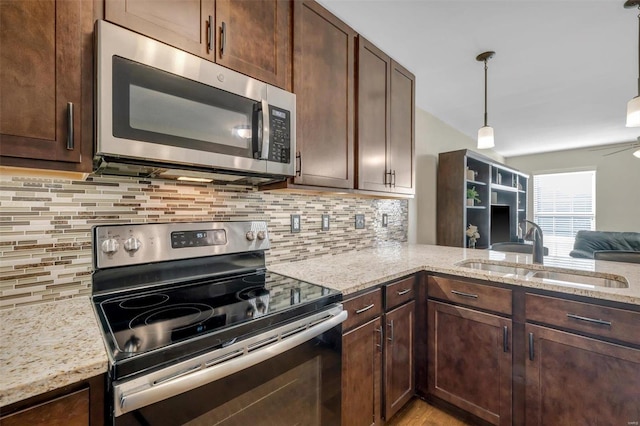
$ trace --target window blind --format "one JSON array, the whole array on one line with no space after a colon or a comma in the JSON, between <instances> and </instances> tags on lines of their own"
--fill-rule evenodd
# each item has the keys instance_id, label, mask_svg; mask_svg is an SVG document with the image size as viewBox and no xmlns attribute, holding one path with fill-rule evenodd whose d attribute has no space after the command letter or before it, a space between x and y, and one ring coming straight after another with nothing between
<instances>
[{"instance_id":1,"label":"window blind","mask_svg":"<svg viewBox=\"0 0 640 426\"><path fill-rule=\"evenodd\" d=\"M549 248L549 256L568 256L573 247L575 236L578 230L595 230L595 171L575 172L533 175L534 221L542 228L544 236L544 245Z\"/></svg>"}]
</instances>

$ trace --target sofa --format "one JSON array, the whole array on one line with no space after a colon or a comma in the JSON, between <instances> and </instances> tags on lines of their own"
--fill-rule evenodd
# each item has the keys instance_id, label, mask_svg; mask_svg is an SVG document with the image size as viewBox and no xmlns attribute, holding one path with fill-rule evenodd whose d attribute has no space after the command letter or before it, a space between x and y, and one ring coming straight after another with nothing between
<instances>
[{"instance_id":1,"label":"sofa","mask_svg":"<svg viewBox=\"0 0 640 426\"><path fill-rule=\"evenodd\" d=\"M623 232L601 231L588 231L582 230L577 232L574 243L573 249L570 253L570 257L581 258L595 259L594 253L599 252L606 252L599 256L600 259L609 258L606 260L612 260L616 257L614 252L622 252L629 253L627 258L636 258L636 252L640 256L640 232Z\"/></svg>"}]
</instances>

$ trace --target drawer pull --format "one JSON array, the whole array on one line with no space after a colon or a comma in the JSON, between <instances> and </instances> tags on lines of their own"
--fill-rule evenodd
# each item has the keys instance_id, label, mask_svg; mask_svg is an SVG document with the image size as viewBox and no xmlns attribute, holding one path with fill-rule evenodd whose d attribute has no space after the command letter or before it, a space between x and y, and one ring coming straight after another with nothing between
<instances>
[{"instance_id":1,"label":"drawer pull","mask_svg":"<svg viewBox=\"0 0 640 426\"><path fill-rule=\"evenodd\" d=\"M607 321L599 319L594 319L577 315L569 313L567 313L567 317L573 319L577 320L591 323L600 325L609 326L609 327L613 324L609 321Z\"/></svg>"},{"instance_id":2,"label":"drawer pull","mask_svg":"<svg viewBox=\"0 0 640 426\"><path fill-rule=\"evenodd\" d=\"M376 347L380 350L378 351L382 352L383 342L383 327L381 326L375 329L379 334L380 336L379 344L376 344Z\"/></svg>"},{"instance_id":3,"label":"drawer pull","mask_svg":"<svg viewBox=\"0 0 640 426\"><path fill-rule=\"evenodd\" d=\"M529 333L529 358L532 362L534 359L534 337L533 333Z\"/></svg>"},{"instance_id":4,"label":"drawer pull","mask_svg":"<svg viewBox=\"0 0 640 426\"><path fill-rule=\"evenodd\" d=\"M478 295L469 293L461 292L455 290L451 290L451 293L458 296L470 298L474 299L478 299Z\"/></svg>"},{"instance_id":5,"label":"drawer pull","mask_svg":"<svg viewBox=\"0 0 640 426\"><path fill-rule=\"evenodd\" d=\"M410 289L406 289L402 290L398 290L397 293L398 296L401 296L410 292L412 290Z\"/></svg>"},{"instance_id":6,"label":"drawer pull","mask_svg":"<svg viewBox=\"0 0 640 426\"><path fill-rule=\"evenodd\" d=\"M356 314L360 314L367 311L371 309L375 306L375 304L371 304L365 307L355 311Z\"/></svg>"}]
</instances>

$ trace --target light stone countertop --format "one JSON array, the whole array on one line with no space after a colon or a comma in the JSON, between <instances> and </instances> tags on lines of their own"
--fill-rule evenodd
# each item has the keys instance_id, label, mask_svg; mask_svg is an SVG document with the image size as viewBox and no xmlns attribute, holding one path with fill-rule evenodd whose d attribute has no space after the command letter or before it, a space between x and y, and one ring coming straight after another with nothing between
<instances>
[{"instance_id":1,"label":"light stone countertop","mask_svg":"<svg viewBox=\"0 0 640 426\"><path fill-rule=\"evenodd\" d=\"M577 270L611 276L623 276L628 282L629 288L618 288L594 286L568 286L537 278L525 278L514 275L473 269L457 266L456 263L466 260L477 260L483 262L497 261L535 268L540 267L532 264L532 255L429 245L419 245L403 243L374 248L346 254L324 256L293 263L272 264L268 269L272 272L339 290L346 296L352 293L423 270L540 289L595 298L603 300L640 305L640 264L600 261L584 259L544 257L544 266L561 271Z\"/></svg>"},{"instance_id":2,"label":"light stone countertop","mask_svg":"<svg viewBox=\"0 0 640 426\"><path fill-rule=\"evenodd\" d=\"M108 360L101 333L90 300L87 296L42 304L19 307L0 311L0 407L105 373L107 369Z\"/></svg>"}]
</instances>

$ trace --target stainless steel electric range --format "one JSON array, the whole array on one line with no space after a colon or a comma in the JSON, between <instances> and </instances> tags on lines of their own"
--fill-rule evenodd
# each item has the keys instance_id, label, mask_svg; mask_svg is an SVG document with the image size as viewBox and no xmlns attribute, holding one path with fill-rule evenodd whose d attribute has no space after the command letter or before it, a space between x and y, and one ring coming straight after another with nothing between
<instances>
[{"instance_id":1,"label":"stainless steel electric range","mask_svg":"<svg viewBox=\"0 0 640 426\"><path fill-rule=\"evenodd\" d=\"M92 278L94 308L103 331L110 362L107 393L109 405L110 423L118 425L336 425L340 423L341 325L348 315L340 303L342 296L338 291L267 272L265 265L265 253L271 246L265 222L198 222L194 223L140 224L98 226L93 229L94 267Z\"/></svg>"}]
</instances>

